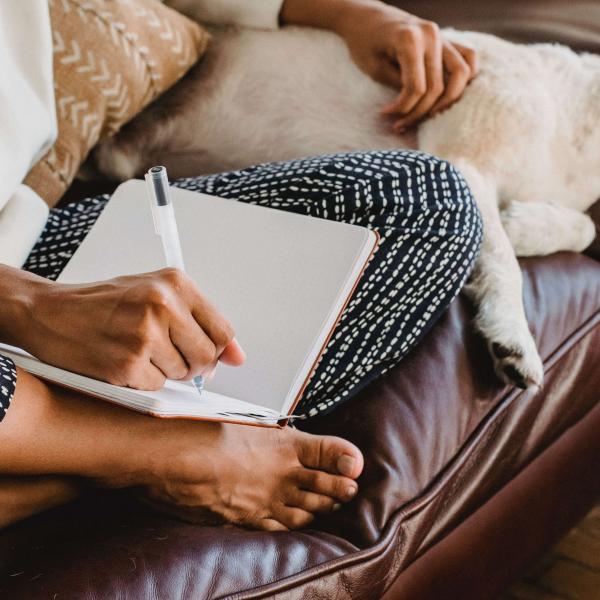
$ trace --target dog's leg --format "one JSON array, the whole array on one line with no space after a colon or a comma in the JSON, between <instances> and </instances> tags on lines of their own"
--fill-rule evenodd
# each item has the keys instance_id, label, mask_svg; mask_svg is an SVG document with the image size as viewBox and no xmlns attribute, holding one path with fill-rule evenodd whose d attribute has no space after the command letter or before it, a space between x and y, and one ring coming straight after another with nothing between
<instances>
[{"instance_id":1,"label":"dog's leg","mask_svg":"<svg viewBox=\"0 0 600 600\"><path fill-rule=\"evenodd\" d=\"M481 250L470 281L465 290L477 306L476 325L485 338L492 354L498 376L506 382L524 388L543 384L543 366L525 316L522 298L522 274L512 247L502 225L498 208L497 188L493 179L485 176L469 162L459 159L450 159L466 179L481 211L484 227L484 236Z\"/></svg>"},{"instance_id":2,"label":"dog's leg","mask_svg":"<svg viewBox=\"0 0 600 600\"><path fill-rule=\"evenodd\" d=\"M502 223L517 256L542 256L561 251L569 251L580 252L592 243L596 235L595 225L591 218L587 215L572 209L548 203L527 203L512 201L500 213Z\"/></svg>"}]
</instances>

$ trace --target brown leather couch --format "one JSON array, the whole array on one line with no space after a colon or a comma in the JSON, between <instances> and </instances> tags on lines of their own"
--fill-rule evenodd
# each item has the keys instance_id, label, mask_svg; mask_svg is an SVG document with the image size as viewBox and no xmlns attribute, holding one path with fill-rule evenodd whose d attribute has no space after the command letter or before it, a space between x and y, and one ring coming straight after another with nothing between
<instances>
[{"instance_id":1,"label":"brown leather couch","mask_svg":"<svg viewBox=\"0 0 600 600\"><path fill-rule=\"evenodd\" d=\"M362 448L367 459L358 497L349 506L306 531L270 534L227 528L198 527L162 517L119 495L98 492L74 504L33 518L0 533L0 597L15 599L98 599L305 598L372 599L376 598L441 599L491 599L572 524L600 497L600 263L588 256L561 254L546 258L524 260L526 310L544 360L546 375L543 390L526 392L501 385L494 376L485 346L468 325L473 309L460 297L418 348L398 366L334 414L310 423L308 430L344 435ZM600 51L600 4L595 0L410 1L397 3L414 12L462 28L483 29L521 40L561 40L581 49Z\"/></svg>"}]
</instances>

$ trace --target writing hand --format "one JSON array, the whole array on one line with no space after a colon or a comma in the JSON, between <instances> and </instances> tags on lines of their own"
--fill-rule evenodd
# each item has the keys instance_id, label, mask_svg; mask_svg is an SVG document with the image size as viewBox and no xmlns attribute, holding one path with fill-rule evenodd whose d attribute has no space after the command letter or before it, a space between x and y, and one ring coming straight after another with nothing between
<instances>
[{"instance_id":1,"label":"writing hand","mask_svg":"<svg viewBox=\"0 0 600 600\"><path fill-rule=\"evenodd\" d=\"M156 272L121 277L98 283L82 285L66 285L50 283L38 287L27 335L22 346L45 362L118 385L148 390L161 389L166 379L187 380L198 375L210 376L219 361L236 367L244 362L245 354L235 339L232 326L203 295L194 282L181 271L174 269L165 269Z\"/></svg>"}]
</instances>

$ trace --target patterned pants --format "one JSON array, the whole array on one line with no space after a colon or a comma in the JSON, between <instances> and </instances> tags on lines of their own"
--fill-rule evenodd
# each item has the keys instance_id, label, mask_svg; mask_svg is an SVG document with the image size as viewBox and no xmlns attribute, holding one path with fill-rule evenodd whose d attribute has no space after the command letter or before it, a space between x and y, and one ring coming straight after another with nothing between
<instances>
[{"instance_id":1,"label":"patterned pants","mask_svg":"<svg viewBox=\"0 0 600 600\"><path fill-rule=\"evenodd\" d=\"M311 416L326 412L352 396L401 360L419 341L445 310L464 284L479 249L482 233L480 216L465 182L458 172L447 162L420 153L405 151L374 151L322 156L294 161L261 165L234 172L179 180L174 184L182 188L303 214L365 226L379 231L381 241L329 342L296 410L296 414ZM108 201L108 196L101 196L51 211L47 226L25 264L25 269L52 279L57 277L92 226ZM0 400L7 407L15 385L14 365L0 356Z\"/></svg>"}]
</instances>

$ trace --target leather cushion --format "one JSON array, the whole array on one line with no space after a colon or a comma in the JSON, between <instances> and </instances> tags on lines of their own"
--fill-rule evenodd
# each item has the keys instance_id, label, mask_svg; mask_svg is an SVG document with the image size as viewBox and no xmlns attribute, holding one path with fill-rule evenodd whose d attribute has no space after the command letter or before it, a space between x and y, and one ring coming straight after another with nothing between
<instances>
[{"instance_id":1,"label":"leather cushion","mask_svg":"<svg viewBox=\"0 0 600 600\"><path fill-rule=\"evenodd\" d=\"M317 522L312 530L275 534L194 526L166 519L136 505L102 493L72 507L53 511L0 533L3 570L0 579L0 593L15 598L69 597L206 598L254 590L272 597L279 591L285 597L325 597L335 585L340 597L376 598L400 571L483 503L597 403L600 380L596 366L600 357L600 264L588 257L560 253L549 258L524 260L526 311L546 365L547 383L543 390L524 392L500 385L493 374L491 362L483 344L468 324L472 307L460 297L412 354L368 389L335 412L312 423L310 430L344 435L362 447L367 460L358 498L337 514Z\"/></svg>"}]
</instances>

